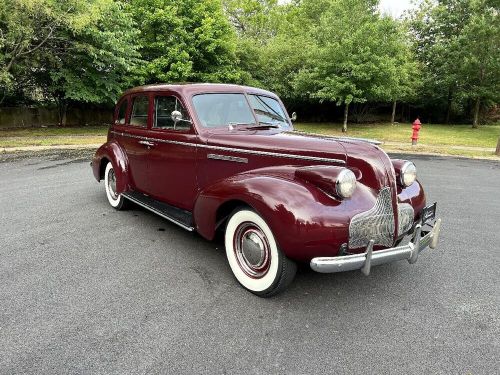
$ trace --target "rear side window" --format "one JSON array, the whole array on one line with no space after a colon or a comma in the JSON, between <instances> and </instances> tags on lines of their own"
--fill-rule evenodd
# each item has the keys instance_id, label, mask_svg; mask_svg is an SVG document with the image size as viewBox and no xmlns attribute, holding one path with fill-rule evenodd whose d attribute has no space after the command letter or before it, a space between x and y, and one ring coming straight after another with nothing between
<instances>
[{"instance_id":1,"label":"rear side window","mask_svg":"<svg viewBox=\"0 0 500 375\"><path fill-rule=\"evenodd\" d=\"M130 120L130 125L137 126L146 127L148 120L149 100L147 96L141 96L137 96L133 98L132 105L132 110Z\"/></svg>"},{"instance_id":2,"label":"rear side window","mask_svg":"<svg viewBox=\"0 0 500 375\"><path fill-rule=\"evenodd\" d=\"M116 122L121 125L125 124L126 122L126 116L127 112L128 100L126 99L124 100L123 100L119 107L116 119Z\"/></svg>"},{"instance_id":3,"label":"rear side window","mask_svg":"<svg viewBox=\"0 0 500 375\"><path fill-rule=\"evenodd\" d=\"M159 96L155 98L155 106L153 127L156 128L178 130L185 130L190 129L190 123L189 116L182 104L175 96ZM181 114L181 119L176 122L172 119L172 112L179 111Z\"/></svg>"}]
</instances>

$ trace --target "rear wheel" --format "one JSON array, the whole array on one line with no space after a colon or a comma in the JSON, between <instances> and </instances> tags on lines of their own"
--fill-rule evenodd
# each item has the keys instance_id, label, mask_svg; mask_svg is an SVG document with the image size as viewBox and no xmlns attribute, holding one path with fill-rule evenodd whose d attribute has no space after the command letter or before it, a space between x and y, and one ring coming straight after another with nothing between
<instances>
[{"instance_id":1,"label":"rear wheel","mask_svg":"<svg viewBox=\"0 0 500 375\"><path fill-rule=\"evenodd\" d=\"M255 294L264 297L269 297L282 291L292 282L297 268L296 264L285 256L278 247L273 234L266 222L255 212L243 207L232 214L226 226L225 239L226 254L230 266L238 282L245 288Z\"/></svg>"},{"instance_id":2,"label":"rear wheel","mask_svg":"<svg viewBox=\"0 0 500 375\"><path fill-rule=\"evenodd\" d=\"M119 210L126 208L126 201L124 197L120 194L116 193L117 178L113 167L111 162L107 163L104 176L106 195L108 200L111 206L116 209Z\"/></svg>"}]
</instances>

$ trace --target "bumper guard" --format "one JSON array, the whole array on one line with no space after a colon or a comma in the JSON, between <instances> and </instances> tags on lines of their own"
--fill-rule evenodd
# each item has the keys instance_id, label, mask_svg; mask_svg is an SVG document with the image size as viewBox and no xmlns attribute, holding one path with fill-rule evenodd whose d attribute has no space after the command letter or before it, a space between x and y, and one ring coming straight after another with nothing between
<instances>
[{"instance_id":1,"label":"bumper guard","mask_svg":"<svg viewBox=\"0 0 500 375\"><path fill-rule=\"evenodd\" d=\"M422 236L422 227L419 223L415 228L412 241L406 245L376 251L372 251L374 242L372 239L368 244L365 253L351 255L332 257L319 257L311 259L310 266L314 271L322 273L331 273L348 271L360 269L364 275L369 275L372 266L383 264L405 259L411 264L417 261L419 253L428 246L432 249L436 248L440 232L441 219L437 219L431 231Z\"/></svg>"}]
</instances>

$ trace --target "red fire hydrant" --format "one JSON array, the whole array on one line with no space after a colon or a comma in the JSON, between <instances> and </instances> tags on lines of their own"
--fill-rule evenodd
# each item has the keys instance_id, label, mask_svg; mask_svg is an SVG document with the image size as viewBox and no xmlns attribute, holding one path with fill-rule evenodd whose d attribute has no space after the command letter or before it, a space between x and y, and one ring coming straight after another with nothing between
<instances>
[{"instance_id":1,"label":"red fire hydrant","mask_svg":"<svg viewBox=\"0 0 500 375\"><path fill-rule=\"evenodd\" d=\"M411 138L412 140L412 145L416 145L418 140L419 134L418 136L419 131L421 128L421 123L418 117L413 123L412 125L413 133Z\"/></svg>"}]
</instances>

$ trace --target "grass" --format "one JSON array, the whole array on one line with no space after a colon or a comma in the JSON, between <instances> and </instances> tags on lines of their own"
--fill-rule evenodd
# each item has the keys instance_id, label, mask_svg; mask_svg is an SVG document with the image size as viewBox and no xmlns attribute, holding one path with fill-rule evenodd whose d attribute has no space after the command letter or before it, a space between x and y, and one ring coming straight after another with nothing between
<instances>
[{"instance_id":1,"label":"grass","mask_svg":"<svg viewBox=\"0 0 500 375\"><path fill-rule=\"evenodd\" d=\"M500 124L483 125L478 129L472 129L470 125L424 124L420 131L420 138L417 146L411 146L411 124L400 124L392 125L387 123L371 124L349 124L347 134L341 133L341 124L327 123L297 123L294 128L301 131L339 136L344 135L352 137L370 138L385 142L382 147L388 151L411 153L431 153L473 157L488 157L495 158L494 151L500 135ZM57 146L61 145L80 146L105 143L108 126L86 126L84 127L56 127L12 129L0 130L0 148L5 148L29 146Z\"/></svg>"},{"instance_id":2,"label":"grass","mask_svg":"<svg viewBox=\"0 0 500 375\"><path fill-rule=\"evenodd\" d=\"M40 146L57 146L62 145L75 146L99 144L105 142L108 130L108 126L87 126L83 127L57 127L35 128L12 129L0 130L0 147L4 148L15 147Z\"/></svg>"},{"instance_id":3,"label":"grass","mask_svg":"<svg viewBox=\"0 0 500 375\"><path fill-rule=\"evenodd\" d=\"M469 125L424 124L419 133L419 139L418 143L426 145L457 146L462 146L488 148L495 148L500 134L500 124L490 125L482 125L478 129L474 129ZM353 137L362 137L375 139L386 142L393 142L410 144L412 132L411 124L400 124L392 125L388 123L376 124L348 124L348 131L346 135L341 132L341 124L322 123L318 124L310 124L300 123L295 125L295 128L302 131L332 135L345 135Z\"/></svg>"},{"instance_id":4,"label":"grass","mask_svg":"<svg viewBox=\"0 0 500 375\"><path fill-rule=\"evenodd\" d=\"M106 136L109 127L105 125L101 126L92 126L70 127L63 127L53 126L49 127L9 129L0 129L0 138L7 137L42 137L61 136L59 137L68 136Z\"/></svg>"}]
</instances>

